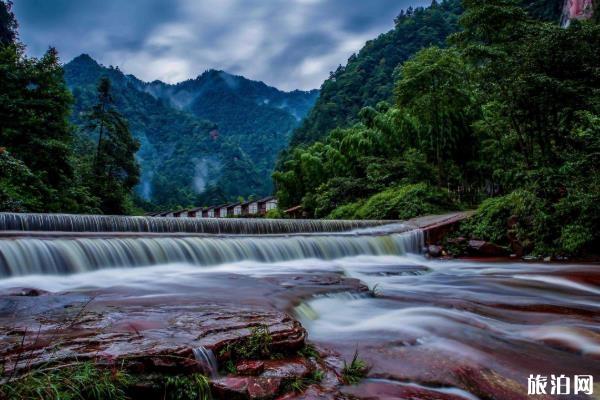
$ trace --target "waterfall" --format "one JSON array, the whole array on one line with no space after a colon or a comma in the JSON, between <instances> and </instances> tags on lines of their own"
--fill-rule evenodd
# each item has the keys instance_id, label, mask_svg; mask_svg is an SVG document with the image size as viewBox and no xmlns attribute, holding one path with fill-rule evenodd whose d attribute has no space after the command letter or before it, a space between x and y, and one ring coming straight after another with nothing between
<instances>
[{"instance_id":1,"label":"waterfall","mask_svg":"<svg viewBox=\"0 0 600 400\"><path fill-rule=\"evenodd\" d=\"M200 363L203 368L205 373L213 379L217 377L218 373L218 363L216 358L212 350L208 349L201 345L200 347L192 349L193 354L196 360Z\"/></svg>"},{"instance_id":2,"label":"waterfall","mask_svg":"<svg viewBox=\"0 0 600 400\"><path fill-rule=\"evenodd\" d=\"M419 229L400 234L376 235L305 235L250 237L237 236L215 237L147 237L125 238L57 238L53 239L21 238L0 240L0 277L4 277L34 274L64 274L88 271L105 268L147 266L181 262L201 266L210 266L247 260L261 262L275 262L309 258L330 259L361 255L397 255L409 252L419 252L422 247L423 235Z\"/></svg>"},{"instance_id":3,"label":"waterfall","mask_svg":"<svg viewBox=\"0 0 600 400\"><path fill-rule=\"evenodd\" d=\"M170 233L249 234L274 234L297 233L338 232L377 226L389 223L389 221L351 221L329 220L291 220L212 218L168 218L125 216L50 214L0 213L0 231L48 231L71 232L137 232Z\"/></svg>"}]
</instances>

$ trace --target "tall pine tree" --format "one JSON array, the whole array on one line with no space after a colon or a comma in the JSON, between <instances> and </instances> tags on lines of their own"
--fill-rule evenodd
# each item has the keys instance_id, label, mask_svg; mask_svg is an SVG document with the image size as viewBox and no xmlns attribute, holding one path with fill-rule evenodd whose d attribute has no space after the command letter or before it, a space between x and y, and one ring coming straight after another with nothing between
<instances>
[{"instance_id":1,"label":"tall pine tree","mask_svg":"<svg viewBox=\"0 0 600 400\"><path fill-rule=\"evenodd\" d=\"M139 181L139 166L135 158L135 154L139 148L139 144L132 136L126 120L116 109L111 93L111 84L109 79L105 77L99 81L97 102L93 107L88 116L88 130L94 137L96 144L95 152L92 162L92 174L90 186L92 187L94 195L100 199L100 206L103 212L111 214L120 214L127 213L131 208L131 202L132 189Z\"/></svg>"}]
</instances>

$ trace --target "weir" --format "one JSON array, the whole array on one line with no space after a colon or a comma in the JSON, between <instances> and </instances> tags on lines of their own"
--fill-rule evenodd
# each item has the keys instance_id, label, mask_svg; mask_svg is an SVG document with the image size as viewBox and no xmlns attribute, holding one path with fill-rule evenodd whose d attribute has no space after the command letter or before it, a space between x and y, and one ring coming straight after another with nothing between
<instances>
[{"instance_id":1,"label":"weir","mask_svg":"<svg viewBox=\"0 0 600 400\"><path fill-rule=\"evenodd\" d=\"M419 252L422 247L423 239L423 232L419 229L400 234L378 235L305 235L254 237L165 237L49 239L27 238L8 239L0 240L0 277L5 277L35 274L64 274L90 271L105 268L136 267L175 263L187 263L200 266L210 266L240 261L273 262L315 258L328 260L359 255L400 255L410 252Z\"/></svg>"},{"instance_id":2,"label":"weir","mask_svg":"<svg viewBox=\"0 0 600 400\"><path fill-rule=\"evenodd\" d=\"M0 231L89 232L137 232L160 233L196 233L219 234L281 234L331 232L340 232L363 228L374 227L390 223L390 221L353 221L331 220L295 220L212 218L166 218L131 216L78 215L64 214L0 213Z\"/></svg>"}]
</instances>

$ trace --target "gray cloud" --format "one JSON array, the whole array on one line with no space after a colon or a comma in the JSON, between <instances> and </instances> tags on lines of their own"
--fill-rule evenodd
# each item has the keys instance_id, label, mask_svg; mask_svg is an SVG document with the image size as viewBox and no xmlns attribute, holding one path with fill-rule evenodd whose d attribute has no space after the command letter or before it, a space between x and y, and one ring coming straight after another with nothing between
<instances>
[{"instance_id":1,"label":"gray cloud","mask_svg":"<svg viewBox=\"0 0 600 400\"><path fill-rule=\"evenodd\" d=\"M206 69L214 68L256 79L286 90L318 88L330 71L342 64L368 40L392 28L394 18L403 8L430 4L429 0L145 0L16 0L14 9L21 26L20 35L30 54L39 56L51 45L57 47L63 59L67 61L81 53L88 53L105 65L114 65L147 81L158 79L169 82L175 82L195 77Z\"/></svg>"}]
</instances>

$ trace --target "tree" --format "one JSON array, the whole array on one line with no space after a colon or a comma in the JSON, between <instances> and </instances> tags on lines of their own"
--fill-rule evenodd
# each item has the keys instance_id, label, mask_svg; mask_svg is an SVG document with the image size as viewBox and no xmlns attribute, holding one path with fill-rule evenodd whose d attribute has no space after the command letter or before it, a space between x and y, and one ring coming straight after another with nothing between
<instances>
[{"instance_id":1,"label":"tree","mask_svg":"<svg viewBox=\"0 0 600 400\"><path fill-rule=\"evenodd\" d=\"M5 45L14 44L17 38L17 31L18 25L13 12L12 11L12 1L8 1L0 0L0 45Z\"/></svg>"},{"instance_id":2,"label":"tree","mask_svg":"<svg viewBox=\"0 0 600 400\"><path fill-rule=\"evenodd\" d=\"M447 168L448 162L454 162L464 167L463 161L473 156L476 141L471 126L475 119L473 91L468 77L470 72L457 51L450 49L441 49L433 46L417 53L413 59L403 64L400 70L401 77L396 86L396 96L398 107L410 114L415 122L417 137L411 144L416 148L427 154L429 160L438 168L438 185L447 186L451 183Z\"/></svg>"},{"instance_id":3,"label":"tree","mask_svg":"<svg viewBox=\"0 0 600 400\"><path fill-rule=\"evenodd\" d=\"M88 116L87 130L97 137L95 153L93 158L91 170L93 174L90 184L94 194L100 198L100 207L104 213L121 214L126 213L130 210L132 189L139 182L139 167L134 155L139 148L139 144L132 136L129 130L127 122L115 108L111 92L111 84L109 79L105 77L100 80L97 90L97 101Z\"/></svg>"}]
</instances>

